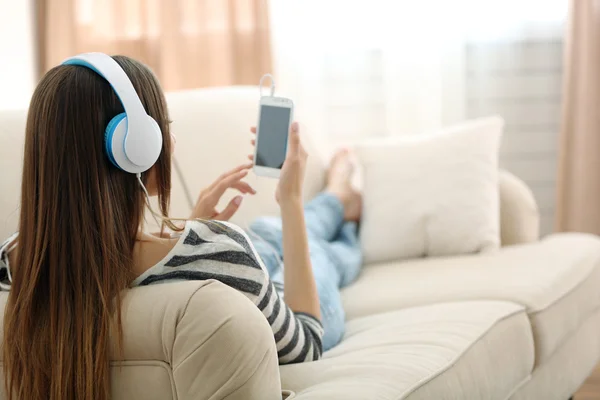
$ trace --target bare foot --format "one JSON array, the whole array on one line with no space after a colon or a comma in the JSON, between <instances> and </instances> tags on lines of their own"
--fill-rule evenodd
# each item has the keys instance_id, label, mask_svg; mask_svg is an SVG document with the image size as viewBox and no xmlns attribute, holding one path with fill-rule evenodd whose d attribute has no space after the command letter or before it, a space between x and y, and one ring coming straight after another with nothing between
<instances>
[{"instance_id":1,"label":"bare foot","mask_svg":"<svg viewBox=\"0 0 600 400\"><path fill-rule=\"evenodd\" d=\"M326 191L339 198L344 207L344 219L347 221L359 221L361 216L362 206L362 196L358 191L354 190L351 184L352 177L355 172L353 163L350 159L350 151L347 149L341 149L333 156L327 175L327 184Z\"/></svg>"}]
</instances>

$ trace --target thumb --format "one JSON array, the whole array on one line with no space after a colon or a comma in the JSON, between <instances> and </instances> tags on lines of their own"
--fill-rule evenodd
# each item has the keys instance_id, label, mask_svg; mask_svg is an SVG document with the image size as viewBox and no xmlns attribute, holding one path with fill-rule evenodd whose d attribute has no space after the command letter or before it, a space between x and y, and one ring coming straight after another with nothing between
<instances>
[{"instance_id":1,"label":"thumb","mask_svg":"<svg viewBox=\"0 0 600 400\"><path fill-rule=\"evenodd\" d=\"M228 220L236 213L240 206L242 202L243 198L243 196L236 196L230 201L223 211L216 215L214 219L219 220L227 221Z\"/></svg>"},{"instance_id":2,"label":"thumb","mask_svg":"<svg viewBox=\"0 0 600 400\"><path fill-rule=\"evenodd\" d=\"M300 143L299 130L299 126L297 122L293 122L291 126L290 132L289 135L289 145L291 150L296 151L298 148Z\"/></svg>"}]
</instances>

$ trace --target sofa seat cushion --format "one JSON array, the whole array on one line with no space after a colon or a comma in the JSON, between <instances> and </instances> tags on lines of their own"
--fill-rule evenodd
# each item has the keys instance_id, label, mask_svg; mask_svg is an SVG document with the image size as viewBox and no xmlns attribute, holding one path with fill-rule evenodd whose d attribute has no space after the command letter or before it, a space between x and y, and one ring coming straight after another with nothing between
<instances>
[{"instance_id":1,"label":"sofa seat cushion","mask_svg":"<svg viewBox=\"0 0 600 400\"><path fill-rule=\"evenodd\" d=\"M281 366L282 387L297 392L295 400L346 399L376 399L380 400L417 399L506 399L516 387L528 379L533 367L534 351L530 326L523 308L515 303L489 301L472 301L440 304L418 307L354 319L348 322L345 337L339 345L324 354L324 358L318 362Z\"/></svg>"},{"instance_id":2,"label":"sofa seat cushion","mask_svg":"<svg viewBox=\"0 0 600 400\"><path fill-rule=\"evenodd\" d=\"M594 236L581 234L557 234L535 243L504 248L494 253L441 259L427 259L367 266L355 283L342 292L348 320L401 308L440 302L483 299L511 301L525 306L532 326L536 349L536 364L543 363L600 305L600 239Z\"/></svg>"}]
</instances>

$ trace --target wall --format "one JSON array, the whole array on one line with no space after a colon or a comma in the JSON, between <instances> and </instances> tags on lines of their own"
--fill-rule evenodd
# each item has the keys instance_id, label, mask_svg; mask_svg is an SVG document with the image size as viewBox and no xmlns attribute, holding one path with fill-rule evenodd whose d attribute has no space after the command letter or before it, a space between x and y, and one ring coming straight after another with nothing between
<instances>
[{"instance_id":1,"label":"wall","mask_svg":"<svg viewBox=\"0 0 600 400\"><path fill-rule=\"evenodd\" d=\"M35 83L35 63L34 58L32 22L33 0L0 0L0 109L21 109L27 107Z\"/></svg>"}]
</instances>

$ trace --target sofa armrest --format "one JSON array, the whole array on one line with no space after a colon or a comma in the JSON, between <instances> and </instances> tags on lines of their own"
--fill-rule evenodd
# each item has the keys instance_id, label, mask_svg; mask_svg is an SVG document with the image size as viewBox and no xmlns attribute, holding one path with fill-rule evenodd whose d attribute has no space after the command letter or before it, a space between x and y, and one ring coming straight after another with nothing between
<instances>
[{"instance_id":1,"label":"sofa armrest","mask_svg":"<svg viewBox=\"0 0 600 400\"><path fill-rule=\"evenodd\" d=\"M132 368L112 368L112 381L113 399L176 399L180 400L213 399L239 400L244 399L281 399L281 387L276 346L269 324L256 306L240 293L216 281L193 281L153 285L128 290L123 303L124 357L122 364Z\"/></svg>"},{"instance_id":2,"label":"sofa armrest","mask_svg":"<svg viewBox=\"0 0 600 400\"><path fill-rule=\"evenodd\" d=\"M501 170L499 177L500 207L500 216L501 246L507 246L517 244L533 242L539 240L539 230L540 218L538 206L531 190L523 181L514 175L507 171Z\"/></svg>"},{"instance_id":3,"label":"sofa armrest","mask_svg":"<svg viewBox=\"0 0 600 400\"><path fill-rule=\"evenodd\" d=\"M282 395L276 345L270 327L258 308L239 292L219 282L210 280L160 284L127 290L123 299L123 353L118 353L113 339L111 350L111 364L111 398L115 400L190 400L205 399L248 400L252 399L281 400ZM5 291L0 296L0 311L3 316L8 295ZM0 346L0 380L4 379L4 371ZM0 385L0 399L6 399L4 385ZM0 345L2 341L2 321L0 317Z\"/></svg>"}]
</instances>

